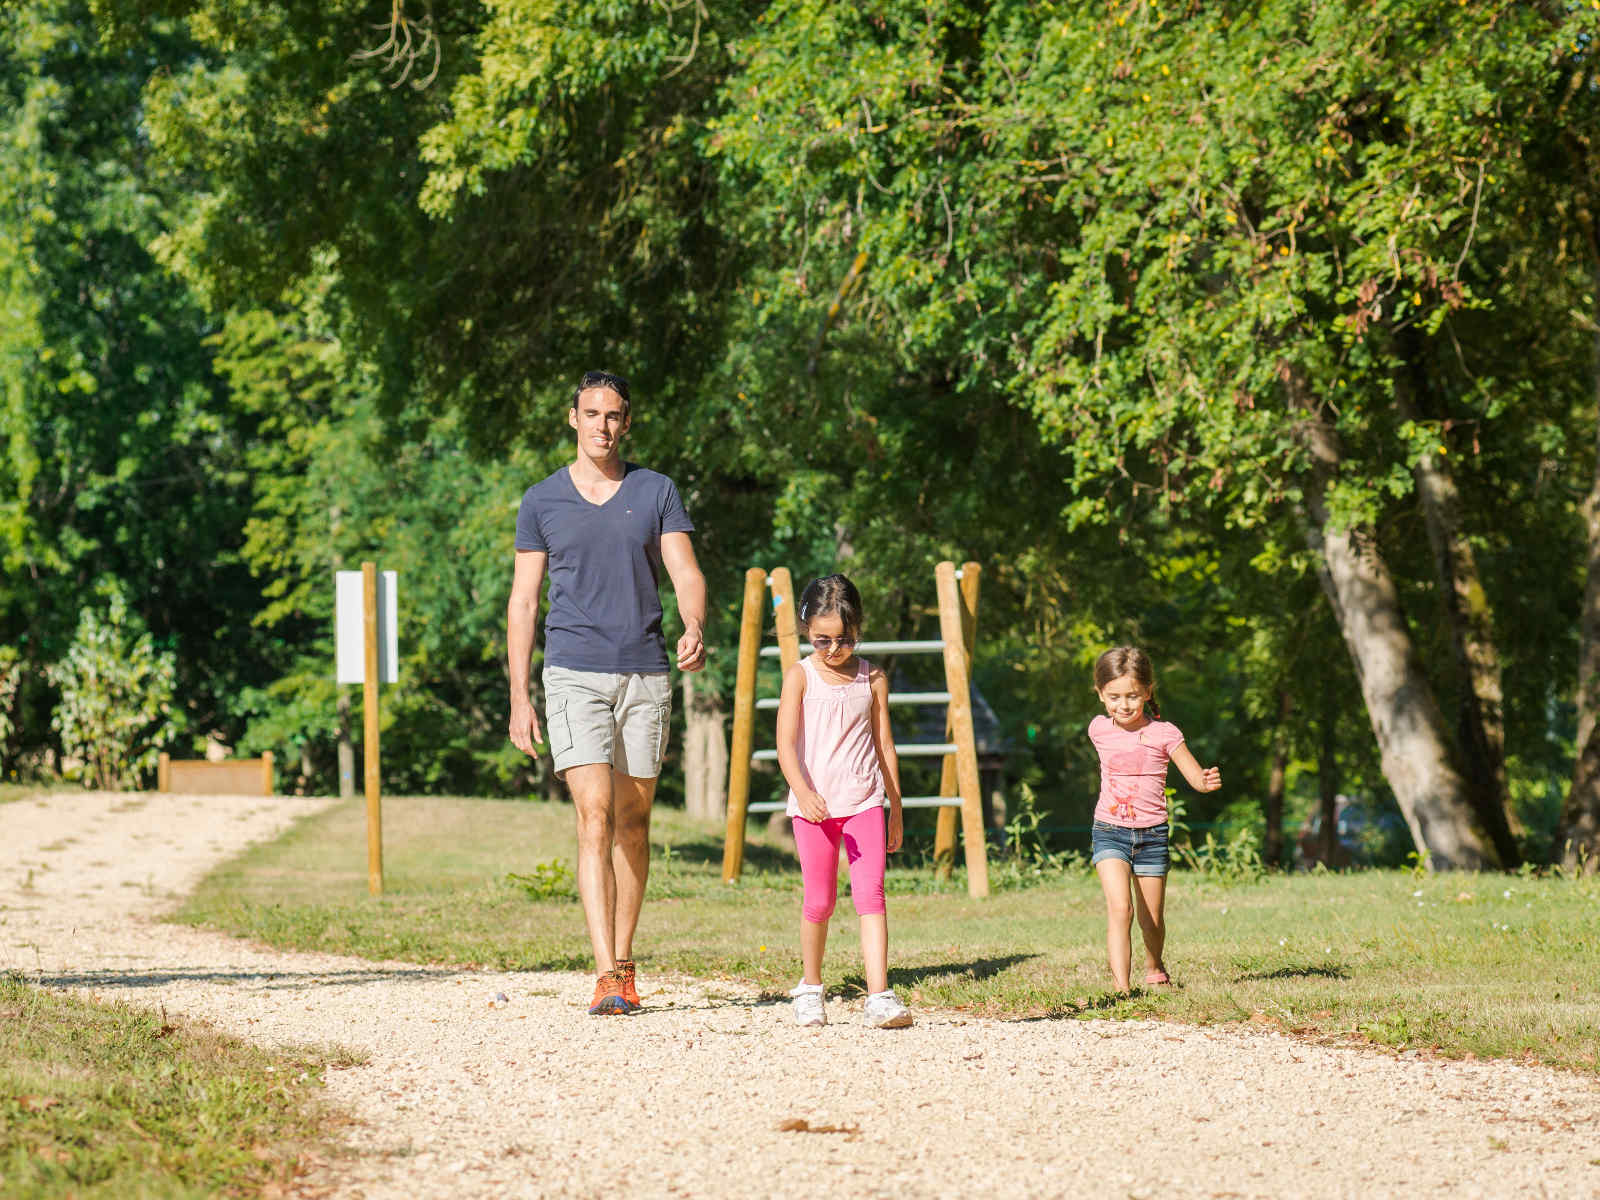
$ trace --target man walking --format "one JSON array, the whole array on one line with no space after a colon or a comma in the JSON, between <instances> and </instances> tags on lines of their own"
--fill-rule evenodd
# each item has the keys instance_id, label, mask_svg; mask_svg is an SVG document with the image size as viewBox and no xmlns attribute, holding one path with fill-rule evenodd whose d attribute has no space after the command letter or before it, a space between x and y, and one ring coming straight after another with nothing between
<instances>
[{"instance_id":1,"label":"man walking","mask_svg":"<svg viewBox=\"0 0 1600 1200\"><path fill-rule=\"evenodd\" d=\"M548 572L550 582L543 677L547 712L545 725L556 773L566 783L575 805L578 835L578 887L599 975L590 1014L619 1014L639 1011L632 945L648 875L650 811L667 735L672 699L659 596L659 568L664 565L674 588L684 629L675 649L678 669L695 672L703 667L706 588L689 539L693 526L671 479L622 459L619 447L631 421L628 383L612 373L591 371L574 390L568 424L577 432L575 461L526 490L518 515L515 564L507 620L510 691L510 740L530 757L544 740L528 689L541 588Z\"/></svg>"}]
</instances>

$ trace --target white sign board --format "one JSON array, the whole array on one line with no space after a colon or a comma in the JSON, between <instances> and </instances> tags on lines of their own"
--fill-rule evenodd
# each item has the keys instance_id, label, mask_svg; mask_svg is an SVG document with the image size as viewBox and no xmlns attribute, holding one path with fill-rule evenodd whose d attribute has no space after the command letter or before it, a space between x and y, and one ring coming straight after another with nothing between
<instances>
[{"instance_id":1,"label":"white sign board","mask_svg":"<svg viewBox=\"0 0 1600 1200\"><path fill-rule=\"evenodd\" d=\"M336 682L343 684L361 684L365 682L365 659L363 573L359 571L337 571L336 576ZM397 683L397 573L393 571L377 572L377 611L378 683Z\"/></svg>"}]
</instances>

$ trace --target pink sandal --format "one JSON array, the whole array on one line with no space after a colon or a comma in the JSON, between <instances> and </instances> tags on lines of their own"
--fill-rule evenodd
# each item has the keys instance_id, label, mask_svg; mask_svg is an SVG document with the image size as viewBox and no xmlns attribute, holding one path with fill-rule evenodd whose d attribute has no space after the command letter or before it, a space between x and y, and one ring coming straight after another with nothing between
<instances>
[{"instance_id":1,"label":"pink sandal","mask_svg":"<svg viewBox=\"0 0 1600 1200\"><path fill-rule=\"evenodd\" d=\"M1165 970L1161 969L1147 971L1144 982L1148 986L1167 985L1171 985L1171 979Z\"/></svg>"}]
</instances>

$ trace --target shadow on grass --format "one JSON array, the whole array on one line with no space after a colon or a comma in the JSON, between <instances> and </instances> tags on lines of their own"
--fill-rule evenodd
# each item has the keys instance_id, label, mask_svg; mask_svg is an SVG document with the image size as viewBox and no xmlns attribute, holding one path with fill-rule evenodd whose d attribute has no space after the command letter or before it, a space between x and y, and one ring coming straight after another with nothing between
<instances>
[{"instance_id":1,"label":"shadow on grass","mask_svg":"<svg viewBox=\"0 0 1600 1200\"><path fill-rule=\"evenodd\" d=\"M686 864L722 866L724 846L722 841L708 836L696 840L671 843L672 859ZM749 869L761 871L775 871L798 870L798 862L793 852L746 841L743 853L743 863ZM652 842L651 849L653 861L658 862L665 849L665 844Z\"/></svg>"},{"instance_id":2,"label":"shadow on grass","mask_svg":"<svg viewBox=\"0 0 1600 1200\"><path fill-rule=\"evenodd\" d=\"M1341 966L1333 965L1303 965L1283 967L1270 971L1248 973L1235 976L1232 982L1264 981L1301 978L1321 978L1343 980L1348 980L1350 976L1347 970Z\"/></svg>"},{"instance_id":3,"label":"shadow on grass","mask_svg":"<svg viewBox=\"0 0 1600 1200\"><path fill-rule=\"evenodd\" d=\"M1128 994L1109 991L1079 1001L1050 1006L1042 1011L1012 1018L1000 1017L1010 1023L1030 1023L1081 1019L1090 1014L1101 1013L1120 1019L1146 1017L1157 1011L1146 1005L1138 1005L1138 1001L1150 1001L1170 992L1171 988L1144 988L1135 986Z\"/></svg>"},{"instance_id":4,"label":"shadow on grass","mask_svg":"<svg viewBox=\"0 0 1600 1200\"><path fill-rule=\"evenodd\" d=\"M887 972L890 987L909 988L930 979L936 979L954 984L976 982L991 978L1018 964L1040 957L1039 953L1028 953L975 959L964 963L939 963L910 967L893 967ZM863 974L854 973L845 975L842 985L836 989L830 989L830 995L849 996L866 994L866 982Z\"/></svg>"}]
</instances>

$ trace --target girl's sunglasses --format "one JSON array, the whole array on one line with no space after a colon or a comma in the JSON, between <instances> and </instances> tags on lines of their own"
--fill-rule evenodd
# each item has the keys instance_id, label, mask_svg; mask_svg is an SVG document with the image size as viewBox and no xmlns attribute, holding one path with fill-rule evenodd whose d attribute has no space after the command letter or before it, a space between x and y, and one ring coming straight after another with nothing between
<instances>
[{"instance_id":1,"label":"girl's sunglasses","mask_svg":"<svg viewBox=\"0 0 1600 1200\"><path fill-rule=\"evenodd\" d=\"M847 651L854 648L857 644L857 638L841 638L835 639L824 636L817 636L810 639L811 645L820 653L829 654L835 647L842 651Z\"/></svg>"}]
</instances>

